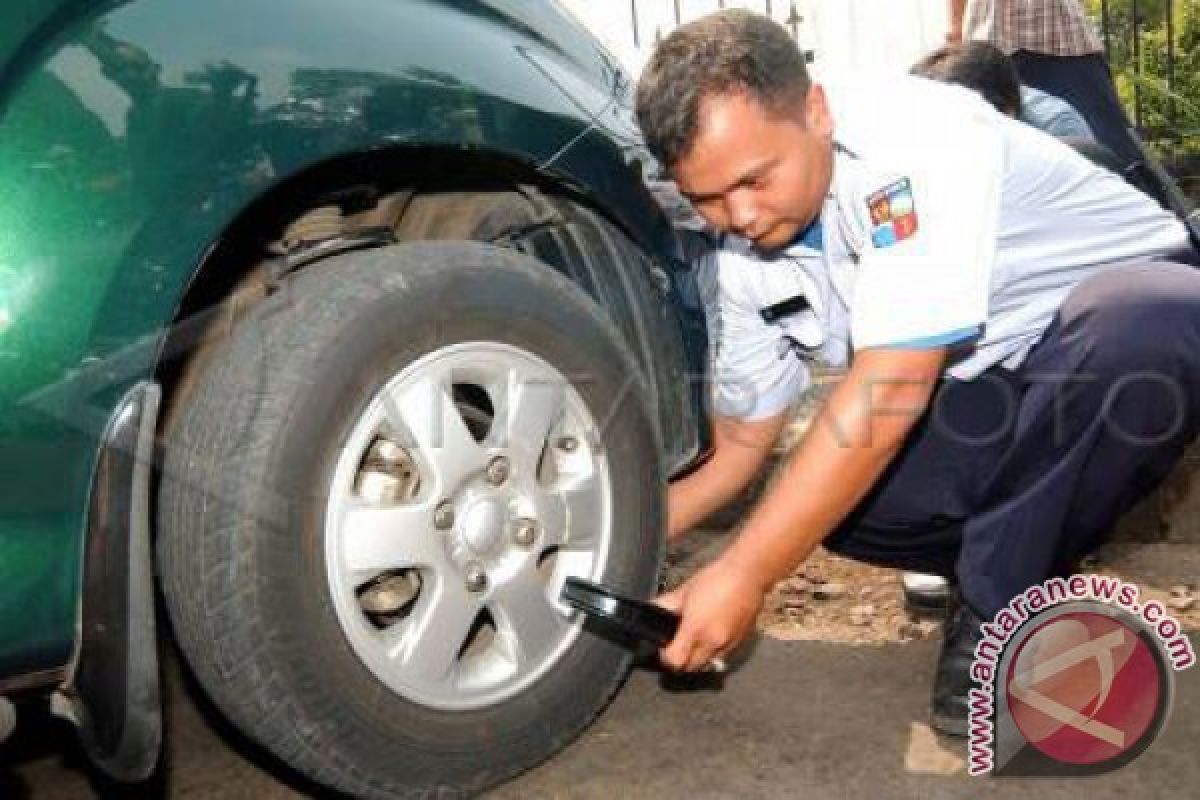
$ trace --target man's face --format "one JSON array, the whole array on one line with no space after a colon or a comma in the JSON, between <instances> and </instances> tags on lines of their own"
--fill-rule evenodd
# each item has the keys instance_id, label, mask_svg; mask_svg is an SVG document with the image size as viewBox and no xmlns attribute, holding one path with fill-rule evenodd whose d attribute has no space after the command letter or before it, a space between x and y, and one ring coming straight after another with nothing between
<instances>
[{"instance_id":1,"label":"man's face","mask_svg":"<svg viewBox=\"0 0 1200 800\"><path fill-rule=\"evenodd\" d=\"M750 240L761 250L774 250L786 246L818 216L830 184L832 163L832 123L822 88L814 85L795 114L773 114L743 93L708 96L700 105L697 135L688 153L671 169L677 185L704 218L718 230L734 233Z\"/></svg>"}]
</instances>

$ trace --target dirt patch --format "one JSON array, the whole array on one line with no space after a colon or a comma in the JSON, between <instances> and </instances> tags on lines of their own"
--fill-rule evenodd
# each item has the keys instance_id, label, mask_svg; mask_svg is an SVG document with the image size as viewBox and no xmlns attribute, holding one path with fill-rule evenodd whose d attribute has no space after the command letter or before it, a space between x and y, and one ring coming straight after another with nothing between
<instances>
[{"instance_id":1,"label":"dirt patch","mask_svg":"<svg viewBox=\"0 0 1200 800\"><path fill-rule=\"evenodd\" d=\"M768 595L757 626L764 635L783 640L812 640L870 646L940 637L941 622L936 615L914 613L906 608L898 571L866 565L818 549L811 559ZM1110 575L1138 584L1142 604L1154 599L1164 604L1187 632L1200 631L1200 598L1196 597L1200 572L1200 547L1190 544L1157 543L1153 544L1120 543L1106 548L1084 565L1084 571ZM671 551L666 582L669 587L677 586L691 573L718 556L733 535L726 531L704 530L695 532Z\"/></svg>"},{"instance_id":2,"label":"dirt patch","mask_svg":"<svg viewBox=\"0 0 1200 800\"><path fill-rule=\"evenodd\" d=\"M875 644L931 638L939 633L940 623L935 617L912 613L906 609L898 571L861 564L820 550L796 574L778 585L767 598L759 623L761 632L778 639L830 641L857 644Z\"/></svg>"},{"instance_id":3,"label":"dirt patch","mask_svg":"<svg viewBox=\"0 0 1200 800\"><path fill-rule=\"evenodd\" d=\"M784 640L810 640L857 644L875 644L931 638L939 634L940 621L932 616L913 613L906 609L898 571L865 565L819 549L796 573L776 586L766 599L758 623L759 630L765 635ZM718 556L729 538L727 533L716 531L698 531L678 546L668 559L667 587L677 586L697 569Z\"/></svg>"}]
</instances>

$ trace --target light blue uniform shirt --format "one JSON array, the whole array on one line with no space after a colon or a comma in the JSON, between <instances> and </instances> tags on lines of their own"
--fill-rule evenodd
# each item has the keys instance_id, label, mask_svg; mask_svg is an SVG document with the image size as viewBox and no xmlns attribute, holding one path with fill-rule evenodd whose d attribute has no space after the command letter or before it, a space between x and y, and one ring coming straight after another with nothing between
<instances>
[{"instance_id":1,"label":"light blue uniform shirt","mask_svg":"<svg viewBox=\"0 0 1200 800\"><path fill-rule=\"evenodd\" d=\"M844 367L855 350L949 346L948 377L969 381L996 364L1015 369L1037 342L1071 289L1090 274L1175 251L1187 241L1182 223L1118 177L1092 163L1061 142L998 112L971 90L900 75L885 81L826 83L836 139L832 181L820 217L821 242L800 242L780 253L764 254L736 239L697 260L697 276L710 326L713 410L721 415L753 420L781 413L811 384L809 361ZM772 322L764 321L761 310L802 293L811 307Z\"/></svg>"}]
</instances>

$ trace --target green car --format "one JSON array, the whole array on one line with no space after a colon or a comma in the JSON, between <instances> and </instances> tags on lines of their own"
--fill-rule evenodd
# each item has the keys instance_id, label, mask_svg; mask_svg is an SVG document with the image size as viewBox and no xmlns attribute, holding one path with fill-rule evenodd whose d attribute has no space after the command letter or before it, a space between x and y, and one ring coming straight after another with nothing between
<instances>
[{"instance_id":1,"label":"green car","mask_svg":"<svg viewBox=\"0 0 1200 800\"><path fill-rule=\"evenodd\" d=\"M629 651L585 628L557 599L566 576L588 577L637 596L653 593L660 564L667 478L693 466L710 446L700 392L707 332L675 235L642 177L652 166L630 119L631 82L595 41L550 0L8 0L0 11L0 728L11 728L16 699L42 695L77 726L91 758L114 777L136 781L154 770L161 737L158 631L169 629L199 682L230 721L293 768L323 785L358 796L479 791L541 761L576 737L616 692L630 665Z\"/></svg>"}]
</instances>

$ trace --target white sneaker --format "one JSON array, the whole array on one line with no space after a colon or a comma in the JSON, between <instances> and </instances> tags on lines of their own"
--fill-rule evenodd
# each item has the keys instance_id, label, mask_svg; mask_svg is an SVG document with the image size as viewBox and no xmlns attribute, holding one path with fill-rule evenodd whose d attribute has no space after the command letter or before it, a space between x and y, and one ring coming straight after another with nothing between
<instances>
[{"instance_id":1,"label":"white sneaker","mask_svg":"<svg viewBox=\"0 0 1200 800\"><path fill-rule=\"evenodd\" d=\"M951 582L944 577L937 575L913 572L902 572L902 581L906 603L911 609L921 611L944 611L948 606L951 593Z\"/></svg>"}]
</instances>

